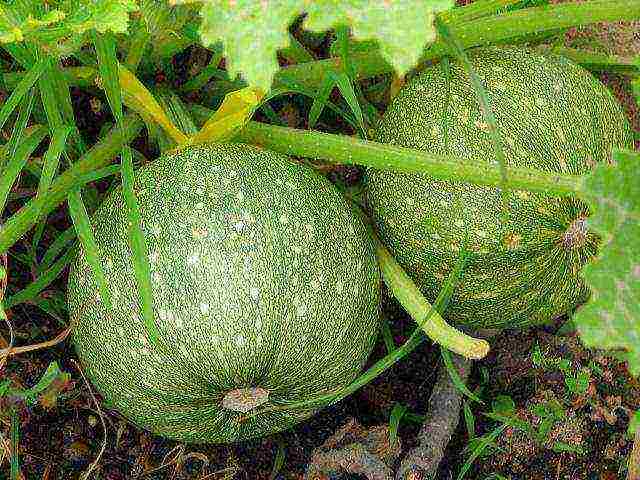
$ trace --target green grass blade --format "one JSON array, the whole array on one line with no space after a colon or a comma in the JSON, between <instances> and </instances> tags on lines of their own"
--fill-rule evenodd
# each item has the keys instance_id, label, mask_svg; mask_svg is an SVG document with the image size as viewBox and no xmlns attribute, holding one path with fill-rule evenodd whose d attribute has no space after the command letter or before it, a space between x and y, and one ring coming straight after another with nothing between
<instances>
[{"instance_id":1,"label":"green grass blade","mask_svg":"<svg viewBox=\"0 0 640 480\"><path fill-rule=\"evenodd\" d=\"M463 404L463 414L466 428L467 432L467 436L469 440L475 438L475 416L474 416L468 401L464 399Z\"/></svg>"},{"instance_id":2,"label":"green grass blade","mask_svg":"<svg viewBox=\"0 0 640 480\"><path fill-rule=\"evenodd\" d=\"M10 441L11 445L10 472L10 476L11 480L21 480L22 478L19 463L19 447L20 433L19 429L20 421L15 408L10 408L11 426L11 436Z\"/></svg>"},{"instance_id":3,"label":"green grass blade","mask_svg":"<svg viewBox=\"0 0 640 480\"><path fill-rule=\"evenodd\" d=\"M441 12L441 17L444 21L457 23L468 22L484 17L496 14L513 5L517 4L522 0L476 0L478 1L446 11Z\"/></svg>"},{"instance_id":4,"label":"green grass blade","mask_svg":"<svg viewBox=\"0 0 640 480\"><path fill-rule=\"evenodd\" d=\"M494 443L494 442L502 433L507 427L507 425L501 425L488 434L482 437L469 456L465 460L457 477L457 480L463 480L466 474L472 466L474 461L484 452L484 450Z\"/></svg>"},{"instance_id":5,"label":"green grass blade","mask_svg":"<svg viewBox=\"0 0 640 480\"><path fill-rule=\"evenodd\" d=\"M439 344L467 358L479 359L484 357L489 352L489 346L486 341L473 338L463 333L446 323L442 317L424 297L415 284L380 241L375 233L371 232L376 250L376 255L385 283L394 296L420 327L426 335ZM461 275L464 267L464 260L457 264L453 271L457 275Z\"/></svg>"},{"instance_id":6,"label":"green grass blade","mask_svg":"<svg viewBox=\"0 0 640 480\"><path fill-rule=\"evenodd\" d=\"M133 255L134 269L138 290L138 298L144 323L150 339L155 345L161 348L159 332L154 318L153 307L153 299L151 279L151 272L145 238L141 228L141 216L137 200L133 192L134 183L132 155L130 148L124 147L122 155L122 165L123 195L127 206L129 223L128 234L129 244Z\"/></svg>"},{"instance_id":7,"label":"green grass blade","mask_svg":"<svg viewBox=\"0 0 640 480\"><path fill-rule=\"evenodd\" d=\"M279 436L276 439L278 449L275 457L273 466L268 480L276 480L285 464L286 456L286 451L285 444Z\"/></svg>"},{"instance_id":8,"label":"green grass blade","mask_svg":"<svg viewBox=\"0 0 640 480\"><path fill-rule=\"evenodd\" d=\"M203 87L215 76L221 71L218 67L223 56L223 52L221 47L214 49L211 60L207 66L195 76L187 81L180 89L184 93L188 93L196 91Z\"/></svg>"},{"instance_id":9,"label":"green grass blade","mask_svg":"<svg viewBox=\"0 0 640 480\"><path fill-rule=\"evenodd\" d=\"M39 79L38 86L42 103L49 126L52 129L56 129L62 127L64 123L62 111L59 102L59 95L54 89L54 81L52 72L56 67L55 62L51 57L47 62L47 67Z\"/></svg>"},{"instance_id":10,"label":"green grass blade","mask_svg":"<svg viewBox=\"0 0 640 480\"><path fill-rule=\"evenodd\" d=\"M334 79L328 74L326 74L323 79L319 87L316 95L313 99L313 102L309 112L308 121L308 125L310 129L314 128L321 114L329 99L331 93L335 85Z\"/></svg>"},{"instance_id":11,"label":"green grass blade","mask_svg":"<svg viewBox=\"0 0 640 480\"><path fill-rule=\"evenodd\" d=\"M27 137L22 140L15 153L9 160L0 177L0 211L4 210L9 192L28 159L40 143L45 137L47 133L47 129L42 126L34 128Z\"/></svg>"},{"instance_id":12,"label":"green grass blade","mask_svg":"<svg viewBox=\"0 0 640 480\"><path fill-rule=\"evenodd\" d=\"M126 68L132 72L135 73L140 63L152 37L147 29L143 24L129 37L130 41L126 57L124 61Z\"/></svg>"},{"instance_id":13,"label":"green grass blade","mask_svg":"<svg viewBox=\"0 0 640 480\"><path fill-rule=\"evenodd\" d=\"M77 126L71 98L71 93L68 79L60 62L56 62L54 66L47 72L52 83L51 88L56 98L64 124L73 127L72 136L73 144L67 144L66 151L72 153L74 158L85 153L87 149L86 145ZM74 147L72 150L70 147Z\"/></svg>"},{"instance_id":14,"label":"green grass blade","mask_svg":"<svg viewBox=\"0 0 640 480\"><path fill-rule=\"evenodd\" d=\"M55 175L58 169L60 158L64 150L67 139L72 130L70 126L58 126L53 132L51 142L45 154L43 161L43 167L37 190L36 197L40 197L48 191Z\"/></svg>"},{"instance_id":15,"label":"green grass blade","mask_svg":"<svg viewBox=\"0 0 640 480\"><path fill-rule=\"evenodd\" d=\"M76 178L74 183L74 187L79 188L83 187L87 184L95 181L103 179L109 176L120 174L123 168L119 165L111 165L106 167L81 175Z\"/></svg>"},{"instance_id":16,"label":"green grass blade","mask_svg":"<svg viewBox=\"0 0 640 480\"><path fill-rule=\"evenodd\" d=\"M23 140L23 136L32 112L34 104L34 95L28 94L23 99L19 108L19 112L13 128L11 136L7 144L4 149L4 158L10 161L14 157L19 146Z\"/></svg>"},{"instance_id":17,"label":"green grass blade","mask_svg":"<svg viewBox=\"0 0 640 480\"><path fill-rule=\"evenodd\" d=\"M451 354L446 348L442 347L440 349L442 358L445 366L448 372L453 383L456 387L463 395L480 404L485 404L479 397L469 390L465 383L461 379L459 374L453 363L453 359L451 358Z\"/></svg>"},{"instance_id":18,"label":"green grass blade","mask_svg":"<svg viewBox=\"0 0 640 480\"><path fill-rule=\"evenodd\" d=\"M363 136L366 136L363 113L357 98L352 81L346 72L329 72L329 75L339 90L356 118L357 124L361 131Z\"/></svg>"},{"instance_id":19,"label":"green grass blade","mask_svg":"<svg viewBox=\"0 0 640 480\"><path fill-rule=\"evenodd\" d=\"M75 117L70 92L69 86L66 75L63 72L62 66L58 63L56 63L49 73L53 84L53 90L56 94L64 123L68 125L75 125Z\"/></svg>"},{"instance_id":20,"label":"green grass blade","mask_svg":"<svg viewBox=\"0 0 640 480\"><path fill-rule=\"evenodd\" d=\"M98 35L95 31L93 34L93 41L98 60L98 66L101 78L101 82L107 97L108 102L117 122L121 121L123 116L122 98L122 94L119 81L118 60L116 54L116 46L115 41L112 35L108 34Z\"/></svg>"},{"instance_id":21,"label":"green grass blade","mask_svg":"<svg viewBox=\"0 0 640 480\"><path fill-rule=\"evenodd\" d=\"M78 237L82 246L87 261L90 266L98 287L102 301L109 311L112 307L110 293L103 268L101 263L99 251L86 209L82 200L80 189L76 188L68 194L67 199L70 214Z\"/></svg>"},{"instance_id":22,"label":"green grass blade","mask_svg":"<svg viewBox=\"0 0 640 480\"><path fill-rule=\"evenodd\" d=\"M131 249L139 302L143 321L150 339L156 346L161 347L158 329L154 319L153 306L153 298L151 278L151 271L148 258L146 242L141 227L141 215L137 199L134 192L134 172L132 152L129 147L124 146L121 155L123 195L127 209L128 225L128 241ZM96 34L93 39L98 58L98 63L103 81L103 85L116 120L121 123L123 116L122 97L116 53L116 46L113 37L104 35L100 36Z\"/></svg>"},{"instance_id":23,"label":"green grass blade","mask_svg":"<svg viewBox=\"0 0 640 480\"><path fill-rule=\"evenodd\" d=\"M45 60L41 60L33 66L19 82L0 110L0 129L2 129L11 114L20 103L25 94L27 94L36 83L47 67L47 63Z\"/></svg>"},{"instance_id":24,"label":"green grass blade","mask_svg":"<svg viewBox=\"0 0 640 480\"><path fill-rule=\"evenodd\" d=\"M32 282L22 290L11 296L5 298L5 308L9 309L19 304L32 301L37 297L39 293L53 283L61 274L64 270L66 266L70 264L75 258L77 253L77 248L71 248L49 268L43 272Z\"/></svg>"},{"instance_id":25,"label":"green grass blade","mask_svg":"<svg viewBox=\"0 0 640 480\"><path fill-rule=\"evenodd\" d=\"M62 251L76 239L75 228L71 227L58 235L50 245L43 256L41 262L36 267L36 274L38 275L50 268L53 263Z\"/></svg>"},{"instance_id":26,"label":"green grass blade","mask_svg":"<svg viewBox=\"0 0 640 480\"><path fill-rule=\"evenodd\" d=\"M387 353L390 353L396 349L397 347L394 340L390 325L389 319L385 316L382 320L382 337L385 344L386 350L387 348Z\"/></svg>"},{"instance_id":27,"label":"green grass blade","mask_svg":"<svg viewBox=\"0 0 640 480\"><path fill-rule=\"evenodd\" d=\"M66 200L71 190L75 188L82 176L108 165L121 150L122 146L133 140L142 129L143 124L136 114L130 114L124 117L123 123L110 131L108 135L85 154L69 169L60 175L54 180L48 193L42 197L33 199L7 220L0 231L0 253L4 253L28 231L36 223L39 214L48 214L60 204Z\"/></svg>"},{"instance_id":28,"label":"green grass blade","mask_svg":"<svg viewBox=\"0 0 640 480\"><path fill-rule=\"evenodd\" d=\"M6 43L1 45L2 48L14 58L16 62L20 64L23 68L28 69L32 67L35 61L32 52L29 51L25 45L17 43L7 44Z\"/></svg>"},{"instance_id":29,"label":"green grass blade","mask_svg":"<svg viewBox=\"0 0 640 480\"><path fill-rule=\"evenodd\" d=\"M400 422L404 416L407 410L407 406L397 403L396 403L393 408L390 414L389 425L389 440L391 448L395 447L397 441Z\"/></svg>"},{"instance_id":30,"label":"green grass blade","mask_svg":"<svg viewBox=\"0 0 640 480\"><path fill-rule=\"evenodd\" d=\"M170 90L165 90L157 92L153 92L156 97L158 102L172 122L182 131L188 135L193 135L197 133L199 129L195 124L191 115L180 97Z\"/></svg>"},{"instance_id":31,"label":"green grass blade","mask_svg":"<svg viewBox=\"0 0 640 480\"><path fill-rule=\"evenodd\" d=\"M263 410L259 409L247 416L257 415L266 410L284 410L326 406L334 404L345 398L372 381L410 353L427 338L421 328L417 327L405 343L378 361L350 384L336 392L316 396L302 401L285 403L278 405L266 406ZM433 306L427 313L427 317L425 321L429 322L434 317L444 311L452 293L461 275L461 268L456 268L463 263L462 257L456 266L450 273Z\"/></svg>"},{"instance_id":32,"label":"green grass blade","mask_svg":"<svg viewBox=\"0 0 640 480\"><path fill-rule=\"evenodd\" d=\"M471 80L472 85L476 95L476 98L480 105L483 116L489 128L489 133L493 142L495 155L499 166L502 184L500 185L504 192L508 183L506 161L501 139L495 116L489 102L488 96L480 78L474 69L460 42L443 21L436 14L435 21L435 25L438 32L453 54L457 57L464 67Z\"/></svg>"},{"instance_id":33,"label":"green grass blade","mask_svg":"<svg viewBox=\"0 0 640 480\"><path fill-rule=\"evenodd\" d=\"M65 147L68 135L72 132L72 127L62 126L55 129L53 133L51 141L43 160L43 165L37 190L36 197L44 195L49 188L59 165L59 161ZM40 221L32 238L31 245L34 253L40 241L46 225L46 217L41 217Z\"/></svg>"}]
</instances>

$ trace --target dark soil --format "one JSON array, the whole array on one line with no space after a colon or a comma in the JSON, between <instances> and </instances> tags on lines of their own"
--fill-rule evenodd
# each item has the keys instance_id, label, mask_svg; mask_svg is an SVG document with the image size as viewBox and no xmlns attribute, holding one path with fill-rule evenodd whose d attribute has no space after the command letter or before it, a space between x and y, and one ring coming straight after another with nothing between
<instances>
[{"instance_id":1,"label":"dark soil","mask_svg":"<svg viewBox=\"0 0 640 480\"><path fill-rule=\"evenodd\" d=\"M0 405L0 479L8 478L9 424L8 410L15 407L19 416L19 460L25 479L76 479L92 467L93 477L108 480L141 479L300 479L313 451L353 417L365 427L388 423L391 410L396 403L405 404L411 413L424 414L440 356L438 351L426 343L371 384L290 431L259 440L228 446L184 445L162 439L134 427L115 412L100 410L79 370L75 354L67 341L54 347L11 357L3 368L0 363L0 380L10 379L14 386L30 387L36 383L52 360L71 377L39 398L38 403L30 407L4 399ZM481 414L491 411L491 402L500 396L510 396L515 404L514 417L538 429L542 420L531 411L537 405L559 405L564 414L550 426L542 440L509 426L498 439L497 444L478 459L465 478L478 480L492 478L523 479L609 480L626 478L626 460L633 445L626 434L630 414L640 408L640 384L630 376L623 363L584 348L574 334L559 337L556 325L524 332L505 332L493 340L491 355L474 366L469 387L481 396L485 405L470 404L475 418L475 436L480 436L501 425ZM26 304L9 313L18 346L50 340L64 329L64 324ZM73 96L79 122L90 144L109 117L90 94L76 89ZM462 453L471 439L462 421L441 465L440 479L455 479L468 453ZM630 96L626 80L606 75L602 77L620 98L636 128L640 128L638 109ZM304 127L306 100L275 103L274 107L290 126ZM408 337L415 325L391 303L387 308L397 345ZM403 452L414 446L419 424L403 421L399 431ZM567 387L567 372L574 375L584 369L590 369L587 390L574 393ZM8 269L17 289L30 280L30 273L11 256ZM319 129L353 133L336 118L322 116ZM332 176L348 184L358 177L353 169L337 169ZM285 449L284 465L276 476L270 476L279 449ZM62 208L53 224L60 230L69 226ZM52 298L65 292L63 279L49 289ZM135 145L152 159L153 149L141 138ZM326 53L326 39L315 39L317 55ZM0 325L0 348L4 348L10 332ZM534 352L543 352L546 365L533 365ZM378 344L371 361L385 354L385 346ZM632 34L613 34L614 39L638 39ZM567 360L565 372L556 366L561 359ZM568 39L584 33L572 32ZM561 441L565 451L557 451Z\"/></svg>"}]
</instances>

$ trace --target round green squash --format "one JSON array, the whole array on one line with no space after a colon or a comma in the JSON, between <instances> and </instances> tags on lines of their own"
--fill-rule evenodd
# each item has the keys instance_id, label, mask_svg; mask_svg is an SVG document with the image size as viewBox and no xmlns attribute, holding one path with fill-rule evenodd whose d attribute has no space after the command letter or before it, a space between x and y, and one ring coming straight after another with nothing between
<instances>
[{"instance_id":1,"label":"round green squash","mask_svg":"<svg viewBox=\"0 0 640 480\"><path fill-rule=\"evenodd\" d=\"M284 402L293 402L338 389L356 378L371 351L378 332L381 282L371 239L362 221L353 212L347 202L324 177L284 156L245 145L218 145L209 147L193 147L163 156L136 172L136 185L151 270L155 321L159 330L160 348L150 341L139 311L131 254L127 242L127 223L124 200L120 189L108 196L92 220L113 304L111 312L104 307L83 251L69 274L68 297L75 349L87 373L107 404L141 427L170 438L193 442L232 442L280 431L311 416L315 411L268 409Z\"/></svg>"},{"instance_id":2,"label":"round green squash","mask_svg":"<svg viewBox=\"0 0 640 480\"><path fill-rule=\"evenodd\" d=\"M588 228L588 206L574 198L558 198L521 191L508 191L504 200L498 188L481 187L462 182L438 181L425 174L411 174L369 169L365 176L368 202L381 239L427 297L433 301L464 247L473 254L455 290L445 316L452 323L483 328L521 327L542 323L571 310L588 296L588 290L580 276L581 267L596 254L599 239ZM597 163L609 161L612 147L632 147L631 131L622 109L607 89L587 71L562 57L535 53L522 49L502 49L493 47L470 51L471 64L481 79L496 119L508 165L571 174L583 174ZM376 141L443 154L448 154L495 169L498 165L487 125L482 114L469 77L460 63L451 62L449 82L444 64L432 66L406 85L391 103L376 132Z\"/></svg>"}]
</instances>

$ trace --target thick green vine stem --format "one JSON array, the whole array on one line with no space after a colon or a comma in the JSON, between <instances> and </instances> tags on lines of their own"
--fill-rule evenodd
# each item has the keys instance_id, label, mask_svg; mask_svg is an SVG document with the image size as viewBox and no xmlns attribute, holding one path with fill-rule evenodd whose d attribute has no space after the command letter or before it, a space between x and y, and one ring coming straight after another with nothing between
<instances>
[{"instance_id":1,"label":"thick green vine stem","mask_svg":"<svg viewBox=\"0 0 640 480\"><path fill-rule=\"evenodd\" d=\"M437 179L443 180L462 181L479 185L499 187L503 184L500 170L464 161L455 157L446 155L438 155L420 150L400 147L339 135L269 125L252 121L235 137L235 141L253 144L284 154L324 160L331 163L359 165L396 171L426 173ZM582 190L583 176L558 174L523 168L506 168L507 189L525 190L559 196L570 196L579 194Z\"/></svg>"},{"instance_id":2,"label":"thick green vine stem","mask_svg":"<svg viewBox=\"0 0 640 480\"><path fill-rule=\"evenodd\" d=\"M593 0L577 3L573 2L527 8L493 16L476 19L472 21L460 23L451 22L447 24L465 49L475 47L493 44L512 43L527 36L560 29L586 25L601 22L633 21L640 18L640 0ZM439 39L425 50L422 61L435 59L447 54L449 50L446 43L443 39Z\"/></svg>"}]
</instances>

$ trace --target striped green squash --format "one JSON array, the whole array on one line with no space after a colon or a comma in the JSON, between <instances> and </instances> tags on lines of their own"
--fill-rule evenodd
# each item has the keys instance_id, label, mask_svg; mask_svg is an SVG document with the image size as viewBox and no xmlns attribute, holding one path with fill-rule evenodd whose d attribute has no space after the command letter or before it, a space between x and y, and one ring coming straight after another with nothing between
<instances>
[{"instance_id":1,"label":"striped green squash","mask_svg":"<svg viewBox=\"0 0 640 480\"><path fill-rule=\"evenodd\" d=\"M160 333L161 349L150 342L139 313L131 256L127 243L125 206L121 191L115 191L103 203L92 219L112 298L113 310L107 311L99 298L97 286L82 252L69 275L68 300L73 329L73 343L87 373L108 404L141 427L170 438L194 442L232 442L280 431L313 415L313 411L278 410L271 407L334 391L357 377L376 340L379 324L380 281L373 245L361 220L354 215L349 205L324 177L284 156L245 145L218 145L209 147L192 147L160 158L137 171L136 184L151 265L155 320Z\"/></svg>"},{"instance_id":2,"label":"striped green squash","mask_svg":"<svg viewBox=\"0 0 640 480\"><path fill-rule=\"evenodd\" d=\"M520 327L541 323L570 311L588 296L588 290L580 276L581 267L597 252L598 239L588 228L586 204L574 198L556 198L522 191L508 192L505 201L498 189L455 182L437 181L425 174L411 174L369 170L365 178L369 205L382 240L428 298L433 300L464 245L473 255L449 305L448 318L452 323L485 328ZM545 55L520 49L503 49L492 47L470 52L470 59L485 88L499 128L508 165L535 168L546 171L581 174L597 163L608 161L612 147L628 147L632 145L630 128L621 108L607 89L587 71L560 56ZM390 105L377 131L376 141L455 156L497 168L493 144L469 78L461 64L452 61L448 74L444 65L432 66L406 85Z\"/></svg>"}]
</instances>

